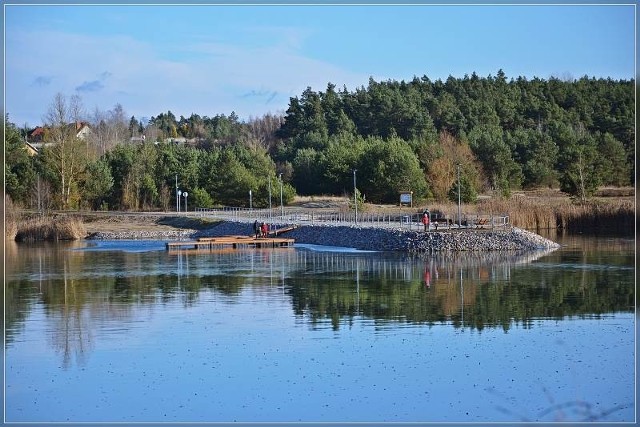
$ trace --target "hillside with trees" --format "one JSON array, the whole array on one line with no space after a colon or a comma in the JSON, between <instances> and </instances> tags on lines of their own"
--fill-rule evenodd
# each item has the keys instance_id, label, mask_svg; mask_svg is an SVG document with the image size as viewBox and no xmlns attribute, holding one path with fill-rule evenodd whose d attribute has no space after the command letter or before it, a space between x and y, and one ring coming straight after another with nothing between
<instances>
[{"instance_id":1,"label":"hillside with trees","mask_svg":"<svg viewBox=\"0 0 640 427\"><path fill-rule=\"evenodd\" d=\"M584 77L577 80L509 78L500 70L496 76L480 77L475 75L432 81L426 76L408 81L374 81L352 91L329 83L325 91L307 90L291 99L284 115L269 115L242 121L235 115L177 117L169 111L147 119L128 117L120 104L110 111L84 114L79 98L58 95L52 103L45 125L46 140L36 156L27 156L24 146L30 131L18 128L6 118L6 191L15 203L27 207L145 210L173 210L177 174L179 187L190 192L189 207L209 207L219 205L248 206L248 191L252 190L254 207L267 207L269 190L276 191L282 178L286 202L297 195L345 195L353 192L353 169L357 170L358 190L372 203L397 203L399 191L412 191L417 199L442 201L456 197L458 171L464 202L473 202L481 192L507 198L515 189L558 188L580 200L586 200L601 186L626 186L634 184L635 128L635 80L615 80ZM89 122L92 132L83 140L59 130L81 119Z\"/></svg>"}]
</instances>

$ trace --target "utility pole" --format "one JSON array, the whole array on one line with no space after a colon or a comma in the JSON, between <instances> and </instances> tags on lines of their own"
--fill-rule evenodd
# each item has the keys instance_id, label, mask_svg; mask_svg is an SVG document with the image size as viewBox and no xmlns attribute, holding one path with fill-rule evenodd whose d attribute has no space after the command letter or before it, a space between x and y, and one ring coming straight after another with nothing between
<instances>
[{"instance_id":1,"label":"utility pole","mask_svg":"<svg viewBox=\"0 0 640 427\"><path fill-rule=\"evenodd\" d=\"M458 223L460 229L461 227L461 201L460 180L460 163L457 163L457 171L458 191Z\"/></svg>"},{"instance_id":2,"label":"utility pole","mask_svg":"<svg viewBox=\"0 0 640 427\"><path fill-rule=\"evenodd\" d=\"M271 183L270 174L268 177L268 183L269 201L269 216L271 219L272 215L272 194Z\"/></svg>"},{"instance_id":3,"label":"utility pole","mask_svg":"<svg viewBox=\"0 0 640 427\"><path fill-rule=\"evenodd\" d=\"M280 188L280 193L281 211L281 216L283 220L284 218L283 199L283 188L282 173L279 174Z\"/></svg>"}]
</instances>

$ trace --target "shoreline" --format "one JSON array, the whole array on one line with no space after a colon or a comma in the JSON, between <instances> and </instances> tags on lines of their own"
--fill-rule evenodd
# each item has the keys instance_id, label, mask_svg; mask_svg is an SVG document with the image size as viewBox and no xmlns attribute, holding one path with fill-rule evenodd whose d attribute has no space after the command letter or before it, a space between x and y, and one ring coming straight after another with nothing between
<instances>
[{"instance_id":1,"label":"shoreline","mask_svg":"<svg viewBox=\"0 0 640 427\"><path fill-rule=\"evenodd\" d=\"M295 230L286 233L286 237L294 238L297 243L301 243L343 247L366 250L417 253L436 252L516 251L521 250L554 249L561 247L557 243L529 231L514 227L503 230L453 230L428 232L393 228L378 228L351 226L314 225L301 225ZM229 235L253 235L252 224L243 222L222 221L208 227L196 228L176 228L151 222L145 227L139 225L132 229L123 224L116 230L97 230L87 223L88 240L120 240L125 239L142 240L189 240L201 237L215 237ZM287 224L273 223L270 228L279 228Z\"/></svg>"}]
</instances>

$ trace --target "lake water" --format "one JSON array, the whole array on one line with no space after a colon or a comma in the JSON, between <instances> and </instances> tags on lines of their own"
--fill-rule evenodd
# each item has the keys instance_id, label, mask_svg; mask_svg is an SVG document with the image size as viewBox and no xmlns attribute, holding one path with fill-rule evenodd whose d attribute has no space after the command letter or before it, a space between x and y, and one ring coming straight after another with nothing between
<instances>
[{"instance_id":1,"label":"lake water","mask_svg":"<svg viewBox=\"0 0 640 427\"><path fill-rule=\"evenodd\" d=\"M103 241L66 244L6 245L5 284L5 422L476 422L571 421L633 422L635 418L635 324L634 241L630 239L573 237L560 240L564 247L552 252L462 254L419 257L298 245L294 249L169 253L159 241Z\"/></svg>"}]
</instances>

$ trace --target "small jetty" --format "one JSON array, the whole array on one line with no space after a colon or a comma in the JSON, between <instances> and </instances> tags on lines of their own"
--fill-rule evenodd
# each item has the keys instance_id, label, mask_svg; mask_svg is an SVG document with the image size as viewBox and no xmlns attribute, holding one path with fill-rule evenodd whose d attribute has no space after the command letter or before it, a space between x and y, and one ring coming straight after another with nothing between
<instances>
[{"instance_id":1,"label":"small jetty","mask_svg":"<svg viewBox=\"0 0 640 427\"><path fill-rule=\"evenodd\" d=\"M169 242L165 244L168 251L179 250L215 250L229 248L237 249L254 248L288 248L293 246L295 239L275 237L267 237L235 236L223 236L219 237L202 237L195 241L187 241Z\"/></svg>"}]
</instances>

